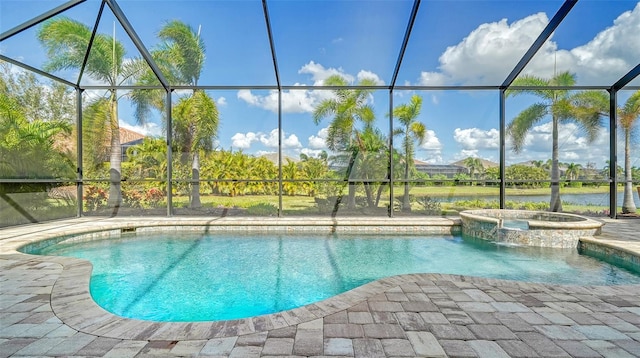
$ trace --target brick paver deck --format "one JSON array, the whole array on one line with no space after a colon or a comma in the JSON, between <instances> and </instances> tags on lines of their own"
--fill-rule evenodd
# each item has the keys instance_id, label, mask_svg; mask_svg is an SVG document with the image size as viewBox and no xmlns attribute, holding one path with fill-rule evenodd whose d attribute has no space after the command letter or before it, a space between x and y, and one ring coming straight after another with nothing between
<instances>
[{"instance_id":1,"label":"brick paver deck","mask_svg":"<svg viewBox=\"0 0 640 358\"><path fill-rule=\"evenodd\" d=\"M640 285L587 287L550 285L437 274L413 274L382 279L333 298L297 309L243 320L189 323L157 323L119 318L103 310L92 301L88 293L90 265L80 259L41 257L16 253L11 249L19 242L25 242L35 235L70 232L87 225L103 225L93 217L0 229L0 356L84 356L124 357L167 356L239 357L293 356L298 357L410 357L640 357ZM640 219L605 220L604 233L595 239L640 254Z\"/></svg>"}]
</instances>

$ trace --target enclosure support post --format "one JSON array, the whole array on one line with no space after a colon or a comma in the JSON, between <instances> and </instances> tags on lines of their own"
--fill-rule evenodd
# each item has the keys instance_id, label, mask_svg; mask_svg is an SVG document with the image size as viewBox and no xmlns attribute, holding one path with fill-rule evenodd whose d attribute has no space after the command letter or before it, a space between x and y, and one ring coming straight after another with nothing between
<instances>
[{"instance_id":1,"label":"enclosure support post","mask_svg":"<svg viewBox=\"0 0 640 358\"><path fill-rule=\"evenodd\" d=\"M173 211L172 196L172 128L172 106L171 102L172 98L172 89L168 89L167 92L165 109L166 113L166 132L167 166L167 171L166 175L167 181L166 185L167 195L167 216L172 216Z\"/></svg>"},{"instance_id":2,"label":"enclosure support post","mask_svg":"<svg viewBox=\"0 0 640 358\"><path fill-rule=\"evenodd\" d=\"M394 217L394 180L393 153L393 88L391 88L389 94L389 158L388 170L389 186L389 205L388 214L390 218Z\"/></svg>"},{"instance_id":3,"label":"enclosure support post","mask_svg":"<svg viewBox=\"0 0 640 358\"><path fill-rule=\"evenodd\" d=\"M500 143L499 176L500 189L499 190L499 209L505 209L505 194L506 190L505 181L505 172L506 164L505 166L506 155L505 142L506 132L505 105L505 100L506 96L505 89L500 89L499 102L499 115L500 137L499 139Z\"/></svg>"},{"instance_id":4,"label":"enclosure support post","mask_svg":"<svg viewBox=\"0 0 640 358\"><path fill-rule=\"evenodd\" d=\"M76 116L77 154L77 178L76 187L77 209L77 217L81 217L83 212L83 154L82 147L83 149L82 132L82 89L76 87Z\"/></svg>"},{"instance_id":5,"label":"enclosure support post","mask_svg":"<svg viewBox=\"0 0 640 358\"><path fill-rule=\"evenodd\" d=\"M609 90L610 100L609 118L610 140L610 157L609 162L610 194L610 211L609 216L614 219L616 218L617 214L617 139L617 112L617 89L613 88Z\"/></svg>"},{"instance_id":6,"label":"enclosure support post","mask_svg":"<svg viewBox=\"0 0 640 358\"><path fill-rule=\"evenodd\" d=\"M282 137L283 133L282 128L282 90L280 87L278 90L278 146L278 177L279 193L278 197L279 201L278 206L278 217L282 217L283 203L283 184L282 161Z\"/></svg>"}]
</instances>

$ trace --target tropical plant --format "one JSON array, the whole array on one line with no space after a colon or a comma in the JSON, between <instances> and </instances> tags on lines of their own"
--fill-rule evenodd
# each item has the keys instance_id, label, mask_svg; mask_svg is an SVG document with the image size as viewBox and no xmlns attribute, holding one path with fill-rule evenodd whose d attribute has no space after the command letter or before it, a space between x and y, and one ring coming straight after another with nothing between
<instances>
[{"instance_id":1,"label":"tropical plant","mask_svg":"<svg viewBox=\"0 0 640 358\"><path fill-rule=\"evenodd\" d=\"M55 118L48 110L43 112L26 108L34 105L33 98L25 98L25 91L3 91L16 83L16 78L11 74L3 72L0 76L0 154L0 178L9 179L21 179L16 182L0 183L0 225L12 222L16 224L23 223L25 219L34 221L30 211L44 209L50 206L47 193L58 184L47 182L29 182L28 179L75 179L75 166L72 153L61 144L69 139L73 127L65 117ZM33 87L41 87L35 77L19 74L17 79L26 79ZM18 202L6 194L27 192L31 193ZM34 117L28 118L29 113L36 116L42 115L44 119ZM73 200L67 200L66 205L71 204ZM62 208L58 206L59 212L63 212Z\"/></svg>"},{"instance_id":2,"label":"tropical plant","mask_svg":"<svg viewBox=\"0 0 640 358\"><path fill-rule=\"evenodd\" d=\"M324 118L332 116L333 118L328 128L326 143L329 150L348 155L348 162L345 176L349 180L357 157L361 150L357 138L360 132L357 126L358 121L363 123L365 127L371 125L375 118L372 106L369 103L370 89L365 88L332 90L333 96L320 102L313 112L313 121L317 126ZM333 75L325 80L324 84L328 86L345 86L349 83L339 75ZM356 187L350 183L349 188L348 209L356 208L355 194ZM376 83L370 79L363 79L357 85L362 86L371 86Z\"/></svg>"},{"instance_id":3,"label":"tropical plant","mask_svg":"<svg viewBox=\"0 0 640 358\"><path fill-rule=\"evenodd\" d=\"M291 160L287 159L287 163L282 166L283 190L283 194L290 196L296 195L297 186L297 182L293 181L298 179L298 172L299 172L297 163Z\"/></svg>"},{"instance_id":4,"label":"tropical plant","mask_svg":"<svg viewBox=\"0 0 640 358\"><path fill-rule=\"evenodd\" d=\"M602 175L606 178L610 178L611 177L610 173L611 161L606 159L606 163L603 167L601 171ZM624 169L621 165L616 165L615 172L615 177L618 177L624 173Z\"/></svg>"},{"instance_id":5,"label":"tropical plant","mask_svg":"<svg viewBox=\"0 0 640 358\"><path fill-rule=\"evenodd\" d=\"M624 157L625 162L624 167L625 180L624 187L624 195L622 207L622 213L635 213L637 209L636 208L633 197L633 172L631 164L631 152L632 134L637 126L638 120L640 117L640 90L633 93L618 112L619 123L624 133L625 148L624 149Z\"/></svg>"},{"instance_id":6,"label":"tropical plant","mask_svg":"<svg viewBox=\"0 0 640 358\"><path fill-rule=\"evenodd\" d=\"M473 180L475 175L475 179L478 179L483 173L484 175L484 169L485 171L484 165L481 159L476 157L469 157L464 160L464 164L469 170L469 175Z\"/></svg>"},{"instance_id":7,"label":"tropical plant","mask_svg":"<svg viewBox=\"0 0 640 358\"><path fill-rule=\"evenodd\" d=\"M402 127L394 130L394 136L399 135L403 135L404 165L404 189L402 211L411 211L409 192L409 187L410 171L415 169L415 164L413 159L414 155L414 141L418 141L422 145L427 138L426 126L421 122L417 121L417 118L420 114L422 103L422 97L413 94L409 103L397 106L393 111L393 117L398 119Z\"/></svg>"},{"instance_id":8,"label":"tropical plant","mask_svg":"<svg viewBox=\"0 0 640 358\"><path fill-rule=\"evenodd\" d=\"M381 178L388 174L388 163L389 154L387 148L387 140L380 130L371 126L367 126L356 136L358 152L354 162L354 168L352 176L362 180L366 198L367 205L371 208L377 207L380 200L380 197L384 186L377 182ZM375 196L373 192L377 192Z\"/></svg>"},{"instance_id":9,"label":"tropical plant","mask_svg":"<svg viewBox=\"0 0 640 358\"><path fill-rule=\"evenodd\" d=\"M566 165L565 173L565 177L569 180L574 180L578 179L582 172L582 165L580 164L575 163L571 163Z\"/></svg>"},{"instance_id":10,"label":"tropical plant","mask_svg":"<svg viewBox=\"0 0 640 358\"><path fill-rule=\"evenodd\" d=\"M600 127L600 120L603 115L607 114L608 102L606 95L599 91L574 92L564 89L548 89L543 87L558 86L573 86L576 82L575 75L568 72L562 72L549 79L526 75L517 79L513 82L513 86L525 86L531 88L523 90L508 90L507 95L515 95L527 93L539 97L541 101L533 104L518 114L509 124L507 128L507 134L512 138L512 149L517 153L521 152L525 144L526 136L533 127L547 117L551 115L552 131L551 186L550 211L557 212L562 210L562 203L560 198L559 149L559 125L571 122L576 123L585 133L589 142L595 141Z\"/></svg>"},{"instance_id":11,"label":"tropical plant","mask_svg":"<svg viewBox=\"0 0 640 358\"><path fill-rule=\"evenodd\" d=\"M505 180L511 185L515 187L520 187L539 188L544 186L545 179L548 178L548 173L544 169L531 167L524 165L517 164L506 167L505 172Z\"/></svg>"},{"instance_id":12,"label":"tropical plant","mask_svg":"<svg viewBox=\"0 0 640 358\"><path fill-rule=\"evenodd\" d=\"M327 176L329 170L327 162L327 156L325 155L317 158L311 157L301 154L301 168L302 174L304 178L309 180L304 187L306 194L310 196L315 196L318 190L318 183L312 180L319 179L325 179Z\"/></svg>"},{"instance_id":13,"label":"tropical plant","mask_svg":"<svg viewBox=\"0 0 640 358\"><path fill-rule=\"evenodd\" d=\"M91 29L80 22L65 17L61 17L45 22L38 32L38 39L45 48L47 52L48 59L44 67L44 71L77 70L84 69L82 75L87 75L96 81L103 82L112 88L107 91L108 100L103 97L96 100L93 105L100 105L100 109L95 108L94 112L99 118L87 118L94 127L85 126L89 132L107 134L99 137L109 139L110 185L108 200L108 205L115 208L119 207L122 201L121 182L121 152L118 110L118 95L116 87L131 80L145 68L142 61L125 61L125 47L113 37L108 35L96 33L94 37ZM103 142L89 141L94 145L100 146ZM93 36L92 48L89 48L89 43Z\"/></svg>"},{"instance_id":14,"label":"tropical plant","mask_svg":"<svg viewBox=\"0 0 640 358\"><path fill-rule=\"evenodd\" d=\"M140 144L134 145L127 149L127 157L130 159L125 163L128 170L122 169L127 172L131 178L138 179L159 179L166 173L167 167L166 143L164 139L147 137Z\"/></svg>"},{"instance_id":15,"label":"tropical plant","mask_svg":"<svg viewBox=\"0 0 640 358\"><path fill-rule=\"evenodd\" d=\"M173 124L173 142L178 152L183 154L179 157L184 162L191 161L191 185L189 205L193 209L201 206L200 193L200 152L208 153L213 149L213 140L217 134L219 121L219 113L215 102L204 90L194 89L190 95L181 97L173 108L172 116ZM152 52L152 56L170 83L174 85L197 86L205 60L205 47L199 32L195 32L193 28L177 19L166 23L158 33L158 37L162 42L157 49ZM143 119L148 116L152 108L164 111L165 95L161 90L133 90L132 99L136 106L136 118ZM151 73L147 71L140 79L140 85L154 80Z\"/></svg>"}]
</instances>

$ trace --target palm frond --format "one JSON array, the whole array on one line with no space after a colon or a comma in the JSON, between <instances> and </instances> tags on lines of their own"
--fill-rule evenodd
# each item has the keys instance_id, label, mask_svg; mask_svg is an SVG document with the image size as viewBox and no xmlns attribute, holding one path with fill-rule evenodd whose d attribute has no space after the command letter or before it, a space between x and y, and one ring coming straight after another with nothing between
<instances>
[{"instance_id":1,"label":"palm frond","mask_svg":"<svg viewBox=\"0 0 640 358\"><path fill-rule=\"evenodd\" d=\"M174 63L179 71L180 77L184 83L193 85L197 84L198 80L204 64L205 56L205 47L204 42L194 30L188 25L176 19L165 24L158 34L159 38L164 41Z\"/></svg>"},{"instance_id":2,"label":"palm frond","mask_svg":"<svg viewBox=\"0 0 640 358\"><path fill-rule=\"evenodd\" d=\"M507 127L507 133L512 139L512 150L517 153L521 151L525 143L526 136L530 129L544 118L548 113L548 108L546 104L542 103L536 103L521 112L512 120Z\"/></svg>"},{"instance_id":3,"label":"palm frond","mask_svg":"<svg viewBox=\"0 0 640 358\"><path fill-rule=\"evenodd\" d=\"M620 126L630 131L638 121L638 118L640 118L640 89L631 95L627 100L621 110L619 114Z\"/></svg>"},{"instance_id":4,"label":"palm frond","mask_svg":"<svg viewBox=\"0 0 640 358\"><path fill-rule=\"evenodd\" d=\"M544 89L537 89L534 87L544 87L549 85L550 81L546 79L530 75L524 75L519 77L514 80L511 86L532 87L534 88L522 90L510 90L508 89L505 93L507 97L512 96L523 94L533 94L542 98L549 99L553 98L553 91Z\"/></svg>"}]
</instances>

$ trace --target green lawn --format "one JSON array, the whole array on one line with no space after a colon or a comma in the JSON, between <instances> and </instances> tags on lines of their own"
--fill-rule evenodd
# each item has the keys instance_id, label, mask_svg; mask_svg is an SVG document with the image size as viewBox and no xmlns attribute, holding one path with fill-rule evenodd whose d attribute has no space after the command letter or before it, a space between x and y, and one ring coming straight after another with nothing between
<instances>
[{"instance_id":1,"label":"green lawn","mask_svg":"<svg viewBox=\"0 0 640 358\"><path fill-rule=\"evenodd\" d=\"M482 196L499 195L499 188L495 187L471 186L430 186L428 187L411 187L411 195L415 197L429 196L436 197L449 197L449 202L456 202L456 197L476 197L479 205L483 205ZM270 204L277 208L279 204L277 196L267 195L251 195L231 197L225 196L202 195L201 200L204 207L214 208L218 207L233 208L247 208L261 204ZM318 208L313 197L303 196L282 196L283 206L285 214L293 215L300 214L318 213ZM577 205L565 204L563 207L564 211L597 215L606 215L609 206L603 205ZM578 188L566 187L561 189L561 194L608 194L608 187L603 186L599 187L588 187ZM530 189L517 189L507 188L506 195L549 195L550 188ZM185 196L174 196L173 200L176 207L186 207L189 199ZM442 203L443 212L455 212L464 208L451 203ZM382 199L379 204L379 208L386 208L388 204L388 192L382 194ZM397 198L403 194L403 187L395 187L393 195ZM420 205L414 203L411 208L417 211L421 209ZM619 191L623 191L622 186Z\"/></svg>"}]
</instances>

